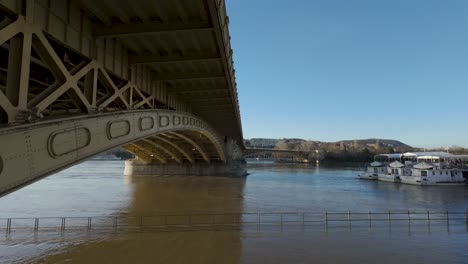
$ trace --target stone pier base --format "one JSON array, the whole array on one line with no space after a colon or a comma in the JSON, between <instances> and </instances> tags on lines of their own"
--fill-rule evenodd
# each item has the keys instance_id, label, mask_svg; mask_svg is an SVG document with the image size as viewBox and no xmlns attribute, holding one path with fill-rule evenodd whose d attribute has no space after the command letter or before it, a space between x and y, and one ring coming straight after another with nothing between
<instances>
[{"instance_id":1,"label":"stone pier base","mask_svg":"<svg viewBox=\"0 0 468 264\"><path fill-rule=\"evenodd\" d=\"M138 160L127 160L125 163L124 175L153 175L157 176L164 175L175 175L210 176L221 176L242 177L247 175L246 165L245 161L232 161L228 163L214 163L206 164L208 163L182 164L146 164Z\"/></svg>"}]
</instances>

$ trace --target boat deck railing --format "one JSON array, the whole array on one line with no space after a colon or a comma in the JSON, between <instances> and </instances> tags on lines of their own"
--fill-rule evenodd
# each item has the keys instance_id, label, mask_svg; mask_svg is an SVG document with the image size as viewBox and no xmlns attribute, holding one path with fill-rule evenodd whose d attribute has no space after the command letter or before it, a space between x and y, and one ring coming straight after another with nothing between
<instances>
[{"instance_id":1,"label":"boat deck railing","mask_svg":"<svg viewBox=\"0 0 468 264\"><path fill-rule=\"evenodd\" d=\"M453 225L465 225L468 232L468 209L463 212L439 211L415 211L357 212L348 211L344 212L333 212L329 211L317 212L263 212L241 213L183 214L145 215L137 216L129 215L82 217L58 217L18 218L0 218L0 229L8 233L17 230L29 230L33 231L52 230L61 231L72 230L127 229L170 228L205 227L228 226L233 227L262 226L266 225L281 226L292 225L305 227L310 226L320 226L324 227L335 226L346 226L350 228L354 226L371 226L424 225L430 226L434 224Z\"/></svg>"}]
</instances>

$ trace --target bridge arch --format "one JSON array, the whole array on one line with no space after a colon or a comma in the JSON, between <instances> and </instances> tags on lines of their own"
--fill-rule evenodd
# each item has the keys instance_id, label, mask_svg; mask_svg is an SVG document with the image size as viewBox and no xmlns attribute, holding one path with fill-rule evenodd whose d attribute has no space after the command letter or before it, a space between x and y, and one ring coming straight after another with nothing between
<instances>
[{"instance_id":1,"label":"bridge arch","mask_svg":"<svg viewBox=\"0 0 468 264\"><path fill-rule=\"evenodd\" d=\"M104 151L117 147L122 146L135 154L138 158L146 163L157 164L176 163L174 164L202 162L207 163L212 162L225 163L226 159L223 140L208 124L201 119L189 113L167 110L137 110L107 113L92 114L45 121L0 129L0 191L1 195L78 163Z\"/></svg>"}]
</instances>

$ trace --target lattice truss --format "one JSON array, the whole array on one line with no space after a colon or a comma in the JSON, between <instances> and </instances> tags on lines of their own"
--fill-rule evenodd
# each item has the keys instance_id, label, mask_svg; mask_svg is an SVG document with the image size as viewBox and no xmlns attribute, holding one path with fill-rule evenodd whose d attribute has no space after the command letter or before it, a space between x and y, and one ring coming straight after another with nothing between
<instances>
[{"instance_id":1,"label":"lattice truss","mask_svg":"<svg viewBox=\"0 0 468 264\"><path fill-rule=\"evenodd\" d=\"M0 17L0 123L19 123L59 115L86 113L127 109L144 109L164 107L162 103L139 89L132 83L108 72L99 62L85 57L63 46L48 36L39 28L27 22L24 17L20 16L14 21L7 17Z\"/></svg>"}]
</instances>

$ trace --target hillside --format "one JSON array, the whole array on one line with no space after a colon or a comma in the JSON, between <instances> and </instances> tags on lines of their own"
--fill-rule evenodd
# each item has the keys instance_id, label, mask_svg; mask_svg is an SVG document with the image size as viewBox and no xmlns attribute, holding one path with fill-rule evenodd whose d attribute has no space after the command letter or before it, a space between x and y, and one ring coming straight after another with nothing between
<instances>
[{"instance_id":1,"label":"hillside","mask_svg":"<svg viewBox=\"0 0 468 264\"><path fill-rule=\"evenodd\" d=\"M314 156L318 154L318 159L341 161L368 161L372 159L374 155L384 153L398 153L410 151L414 151L414 148L406 144L396 140L388 139L376 139L378 138L368 139L342 140L335 142L327 142L307 140L294 138L290 139L275 139L257 138L255 139L245 140L246 147L259 147L292 150L310 151Z\"/></svg>"},{"instance_id":2,"label":"hillside","mask_svg":"<svg viewBox=\"0 0 468 264\"><path fill-rule=\"evenodd\" d=\"M271 139L269 138L253 138L251 139L245 139L244 142L247 147L276 147L282 148L293 149L304 143L318 147L321 146L334 145L343 148L363 148L376 149L383 148L402 149L406 149L411 150L415 148L397 140L389 139L379 139L377 138L365 139L343 140L335 142L327 142L321 141L307 140L296 138Z\"/></svg>"},{"instance_id":3,"label":"hillside","mask_svg":"<svg viewBox=\"0 0 468 264\"><path fill-rule=\"evenodd\" d=\"M412 149L413 147L399 141L390 139L381 139L371 138L373 139L369 139L349 140L345 140L339 141L336 143L341 143L342 142L348 145L350 144L354 144L356 142L360 145L375 146L373 145L379 144L384 147L399 148L405 148Z\"/></svg>"}]
</instances>

